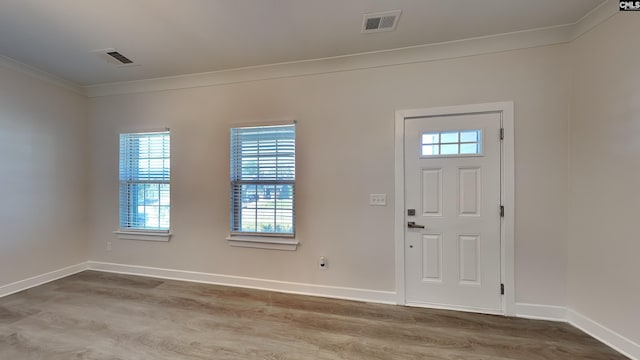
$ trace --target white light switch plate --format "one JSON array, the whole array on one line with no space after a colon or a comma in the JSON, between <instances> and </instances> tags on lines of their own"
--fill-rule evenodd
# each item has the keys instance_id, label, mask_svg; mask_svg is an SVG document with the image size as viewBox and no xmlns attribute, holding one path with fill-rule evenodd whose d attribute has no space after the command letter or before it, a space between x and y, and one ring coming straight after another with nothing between
<instances>
[{"instance_id":1,"label":"white light switch plate","mask_svg":"<svg viewBox=\"0 0 640 360\"><path fill-rule=\"evenodd\" d=\"M386 194L370 194L370 200L369 205L374 206L386 206Z\"/></svg>"}]
</instances>

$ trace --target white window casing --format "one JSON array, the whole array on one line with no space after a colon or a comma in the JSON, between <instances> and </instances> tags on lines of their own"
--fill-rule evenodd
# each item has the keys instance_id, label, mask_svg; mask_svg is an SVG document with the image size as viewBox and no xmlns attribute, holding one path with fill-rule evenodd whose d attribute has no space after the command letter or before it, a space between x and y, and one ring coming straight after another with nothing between
<instances>
[{"instance_id":1,"label":"white window casing","mask_svg":"<svg viewBox=\"0 0 640 360\"><path fill-rule=\"evenodd\" d=\"M234 246L286 249L295 249L298 243L295 239L295 124L282 125L239 127L231 129L230 150L230 193L231 199L229 244Z\"/></svg>"},{"instance_id":2,"label":"white window casing","mask_svg":"<svg viewBox=\"0 0 640 360\"><path fill-rule=\"evenodd\" d=\"M159 131L124 133L120 134L119 179L119 229L114 232L118 238L141 240L168 241L170 236L170 136L170 131Z\"/></svg>"}]
</instances>

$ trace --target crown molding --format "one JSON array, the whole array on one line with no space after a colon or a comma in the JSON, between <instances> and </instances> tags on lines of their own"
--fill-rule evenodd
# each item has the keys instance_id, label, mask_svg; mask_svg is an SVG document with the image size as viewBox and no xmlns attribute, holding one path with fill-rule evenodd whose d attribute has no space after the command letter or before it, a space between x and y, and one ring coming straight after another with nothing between
<instances>
[{"instance_id":1,"label":"crown molding","mask_svg":"<svg viewBox=\"0 0 640 360\"><path fill-rule=\"evenodd\" d=\"M578 38L619 12L617 0L607 0L575 23L544 28L418 46L317 59L273 64L161 78L81 86L4 56L0 55L0 65L51 83L73 92L91 97L97 97L213 86L263 80L304 76L409 64L479 55L558 44L568 43Z\"/></svg>"},{"instance_id":2,"label":"crown molding","mask_svg":"<svg viewBox=\"0 0 640 360\"><path fill-rule=\"evenodd\" d=\"M304 76L400 65L455 58L565 43L572 40L574 24L550 27L454 41L388 50L309 60L266 65L154 79L101 84L85 86L87 96L96 97L126 94L213 86L262 80Z\"/></svg>"},{"instance_id":3,"label":"crown molding","mask_svg":"<svg viewBox=\"0 0 640 360\"><path fill-rule=\"evenodd\" d=\"M619 13L619 0L607 0L597 7L588 13L582 18L573 24L573 34L571 40L572 41L578 38L592 29L596 27L612 16Z\"/></svg>"},{"instance_id":4,"label":"crown molding","mask_svg":"<svg viewBox=\"0 0 640 360\"><path fill-rule=\"evenodd\" d=\"M2 66L16 72L22 73L40 80L63 88L74 93L85 95L85 89L81 86L75 83L55 76L44 71L10 58L0 54L0 66Z\"/></svg>"}]
</instances>

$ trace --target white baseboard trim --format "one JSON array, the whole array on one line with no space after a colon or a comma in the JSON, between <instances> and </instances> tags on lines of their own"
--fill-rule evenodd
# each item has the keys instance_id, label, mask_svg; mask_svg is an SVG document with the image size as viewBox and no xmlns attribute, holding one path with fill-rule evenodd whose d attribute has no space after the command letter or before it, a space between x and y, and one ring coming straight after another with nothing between
<instances>
[{"instance_id":1,"label":"white baseboard trim","mask_svg":"<svg viewBox=\"0 0 640 360\"><path fill-rule=\"evenodd\" d=\"M568 322L595 338L633 360L640 360L640 345L591 319L573 310L569 309L567 312L567 318Z\"/></svg>"},{"instance_id":2,"label":"white baseboard trim","mask_svg":"<svg viewBox=\"0 0 640 360\"><path fill-rule=\"evenodd\" d=\"M613 331L591 319L567 307L521 303L516 303L516 317L534 319L567 322L631 359L636 360L640 360L640 345L629 339Z\"/></svg>"},{"instance_id":3,"label":"white baseboard trim","mask_svg":"<svg viewBox=\"0 0 640 360\"><path fill-rule=\"evenodd\" d=\"M34 287L86 270L91 270L194 282L248 288L304 295L389 304L396 304L396 293L392 291L381 291L280 281L187 271L93 261L84 262L6 285L0 286L0 297L2 297ZM640 345L591 319L573 310L560 306L516 303L516 316L523 318L568 322L588 334L633 360L640 360Z\"/></svg>"},{"instance_id":4,"label":"white baseboard trim","mask_svg":"<svg viewBox=\"0 0 640 360\"><path fill-rule=\"evenodd\" d=\"M88 269L87 262L82 263L56 270L12 283L0 287L0 297L7 296L24 290L44 284Z\"/></svg>"},{"instance_id":5,"label":"white baseboard trim","mask_svg":"<svg viewBox=\"0 0 640 360\"><path fill-rule=\"evenodd\" d=\"M545 320L567 322L567 311L566 307L548 305L544 305L524 303L516 303L515 308L515 315L516 317L540 320Z\"/></svg>"},{"instance_id":6,"label":"white baseboard trim","mask_svg":"<svg viewBox=\"0 0 640 360\"><path fill-rule=\"evenodd\" d=\"M311 284L243 277L188 271L120 264L88 261L88 269L107 272L145 276L166 279L239 287L273 291L296 294L369 302L389 304L396 304L396 293L391 291L381 291Z\"/></svg>"}]
</instances>

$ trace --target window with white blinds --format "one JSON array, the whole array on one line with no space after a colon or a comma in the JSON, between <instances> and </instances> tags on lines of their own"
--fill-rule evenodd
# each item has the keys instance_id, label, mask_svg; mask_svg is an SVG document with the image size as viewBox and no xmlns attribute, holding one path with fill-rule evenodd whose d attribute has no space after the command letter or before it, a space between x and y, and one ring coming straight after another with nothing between
<instances>
[{"instance_id":1,"label":"window with white blinds","mask_svg":"<svg viewBox=\"0 0 640 360\"><path fill-rule=\"evenodd\" d=\"M231 189L231 234L254 235L272 235L293 237L295 233L295 124L289 125L231 128L231 167L230 171Z\"/></svg>"},{"instance_id":2,"label":"window with white blinds","mask_svg":"<svg viewBox=\"0 0 640 360\"><path fill-rule=\"evenodd\" d=\"M168 231L170 226L170 131L134 133L120 134L119 187L119 227L123 230Z\"/></svg>"}]
</instances>

